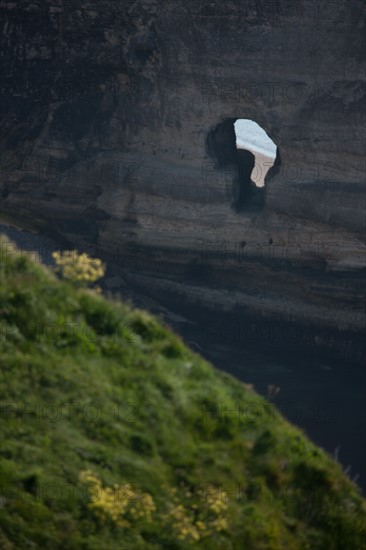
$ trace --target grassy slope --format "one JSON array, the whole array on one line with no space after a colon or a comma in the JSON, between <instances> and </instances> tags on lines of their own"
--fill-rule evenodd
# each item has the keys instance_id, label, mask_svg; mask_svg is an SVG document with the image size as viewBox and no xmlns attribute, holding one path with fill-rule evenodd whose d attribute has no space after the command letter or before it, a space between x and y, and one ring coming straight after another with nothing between
<instances>
[{"instance_id":1,"label":"grassy slope","mask_svg":"<svg viewBox=\"0 0 366 550\"><path fill-rule=\"evenodd\" d=\"M2 494L1 503L0 544L7 549L45 548L62 549L216 548L221 549L358 549L366 547L366 507L356 488L341 472L341 468L253 391L224 373L220 373L184 346L180 339L145 312L130 309L127 305L112 303L90 292L77 290L68 283L59 281L43 267L18 254L1 260L2 433L1 456ZM145 519L131 521L128 528L119 527L111 520L98 518L90 505L90 497L79 480L80 471L91 470L108 486L127 482L152 496L157 508L150 523ZM229 527L194 542L191 538L179 539L179 534L165 515L174 501L183 503L185 510L204 510L206 499L198 493L205 486L219 496L223 487L229 495L226 512ZM237 409L238 414L223 414L225 406L228 411ZM177 488L176 496L172 497L171 488Z\"/></svg>"}]
</instances>

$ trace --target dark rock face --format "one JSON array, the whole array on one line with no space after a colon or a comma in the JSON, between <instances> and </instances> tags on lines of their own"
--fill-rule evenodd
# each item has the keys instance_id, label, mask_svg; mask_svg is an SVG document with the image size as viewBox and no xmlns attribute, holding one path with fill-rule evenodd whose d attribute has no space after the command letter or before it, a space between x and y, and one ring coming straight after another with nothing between
<instances>
[{"instance_id":1,"label":"dark rock face","mask_svg":"<svg viewBox=\"0 0 366 550\"><path fill-rule=\"evenodd\" d=\"M255 165L255 155L250 151L236 148L236 137L234 127L235 119L229 119L221 123L208 134L206 144L206 148L209 156L215 163L216 168L222 171L231 173L233 181L233 206L238 213L253 203L253 198L255 191L255 184L251 179L251 175Z\"/></svg>"},{"instance_id":2,"label":"dark rock face","mask_svg":"<svg viewBox=\"0 0 366 550\"><path fill-rule=\"evenodd\" d=\"M363 287L365 264L364 110L365 106L363 0L303 1L200 2L171 0L162 5L154 0L123 2L108 0L30 2L2 3L3 65L6 77L2 84L2 209L7 218L50 229L78 248L92 244L118 260L118 268L143 288L213 309L330 328L336 332L342 350L364 324L365 300ZM236 212L232 207L237 158L232 158L233 135L223 123L249 117L262 126L278 147L278 159L266 179L264 195L253 207Z\"/></svg>"}]
</instances>

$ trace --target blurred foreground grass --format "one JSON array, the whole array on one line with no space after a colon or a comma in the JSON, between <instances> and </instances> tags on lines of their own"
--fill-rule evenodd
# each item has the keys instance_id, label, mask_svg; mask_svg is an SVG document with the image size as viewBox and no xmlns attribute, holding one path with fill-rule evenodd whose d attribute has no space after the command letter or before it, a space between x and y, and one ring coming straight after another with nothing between
<instances>
[{"instance_id":1,"label":"blurred foreground grass","mask_svg":"<svg viewBox=\"0 0 366 550\"><path fill-rule=\"evenodd\" d=\"M183 344L180 338L145 311L133 310L129 305L106 300L94 292L57 279L55 275L23 253L6 253L7 247L2 247L1 264L1 445L0 546L6 549L87 549L104 550L205 548L210 549L366 549L366 506L356 486L343 474L340 465L309 441L301 431L283 419L273 406L246 386L223 372L219 372Z\"/></svg>"}]
</instances>

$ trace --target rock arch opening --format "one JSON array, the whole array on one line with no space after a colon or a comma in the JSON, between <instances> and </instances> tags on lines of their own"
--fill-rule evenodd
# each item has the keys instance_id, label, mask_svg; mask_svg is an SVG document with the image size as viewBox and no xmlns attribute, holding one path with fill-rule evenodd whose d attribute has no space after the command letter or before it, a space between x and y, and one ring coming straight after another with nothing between
<instances>
[{"instance_id":1,"label":"rock arch opening","mask_svg":"<svg viewBox=\"0 0 366 550\"><path fill-rule=\"evenodd\" d=\"M264 200L264 191L266 180L275 174L280 163L280 158L277 146L263 129L255 121L248 119L236 119L232 118L220 123L208 134L206 145L209 156L215 160L217 169L225 172L225 181L231 181L232 187L232 206L238 211L262 207Z\"/></svg>"}]
</instances>

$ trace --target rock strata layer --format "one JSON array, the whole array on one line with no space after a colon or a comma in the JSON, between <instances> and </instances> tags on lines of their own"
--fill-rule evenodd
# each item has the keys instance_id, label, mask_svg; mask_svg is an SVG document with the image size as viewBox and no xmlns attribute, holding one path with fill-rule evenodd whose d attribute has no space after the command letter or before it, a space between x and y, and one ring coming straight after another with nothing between
<instances>
[{"instance_id":1,"label":"rock strata layer","mask_svg":"<svg viewBox=\"0 0 366 550\"><path fill-rule=\"evenodd\" d=\"M2 85L2 218L42 229L64 238L72 247L96 247L130 283L164 298L168 294L177 301L250 319L251 316L331 330L339 350L347 350L347 357L360 356L359 347L352 344L364 327L365 301L365 190L364 49L363 4L361 0L323 2L301 0L297 2L201 2L171 0L162 4L152 1L122 2L101 0L84 2L62 1L1 3L4 70L7 76ZM262 197L239 212L232 208L234 171L230 162L222 167L207 146L207 137L224 121L249 118L261 125L278 147L277 165L268 173ZM314 336L312 344L323 346L322 338Z\"/></svg>"}]
</instances>

